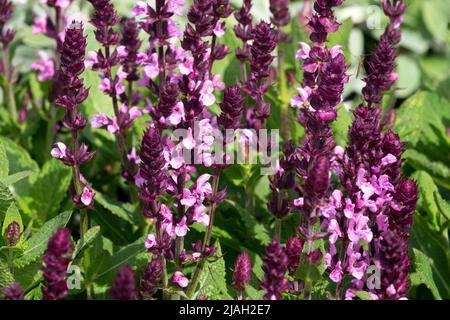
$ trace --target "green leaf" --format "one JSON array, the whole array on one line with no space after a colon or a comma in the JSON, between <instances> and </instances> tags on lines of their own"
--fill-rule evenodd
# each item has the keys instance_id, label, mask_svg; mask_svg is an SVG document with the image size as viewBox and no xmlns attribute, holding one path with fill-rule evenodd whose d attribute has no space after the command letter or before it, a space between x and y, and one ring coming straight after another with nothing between
<instances>
[{"instance_id":1,"label":"green leaf","mask_svg":"<svg viewBox=\"0 0 450 320\"><path fill-rule=\"evenodd\" d=\"M9 163L7 157L5 148L1 142L0 140L0 181L5 183L8 176L9 170Z\"/></svg>"},{"instance_id":2,"label":"green leaf","mask_svg":"<svg viewBox=\"0 0 450 320\"><path fill-rule=\"evenodd\" d=\"M112 117L113 114L113 109L111 106L111 98L99 90L95 90L99 85L101 80L98 76L97 72L90 70L86 70L83 74L84 79L86 88L93 88L90 93L87 99L83 103L83 105L89 118L97 113L102 113Z\"/></svg>"},{"instance_id":3,"label":"green leaf","mask_svg":"<svg viewBox=\"0 0 450 320\"><path fill-rule=\"evenodd\" d=\"M37 163L31 158L27 151L8 138L0 137L0 143L5 147L6 155L8 159L9 165L9 175L28 170L35 172L28 177L21 180L14 184L11 188L12 192L19 197L19 205L22 209L21 198L23 197L30 196L33 188L31 183L39 171L39 167Z\"/></svg>"},{"instance_id":4,"label":"green leaf","mask_svg":"<svg viewBox=\"0 0 450 320\"><path fill-rule=\"evenodd\" d=\"M96 239L100 234L100 226L94 226L88 230L84 236L84 242L80 239L77 243L73 254L74 259L84 250L88 248Z\"/></svg>"},{"instance_id":5,"label":"green leaf","mask_svg":"<svg viewBox=\"0 0 450 320\"><path fill-rule=\"evenodd\" d=\"M341 24L338 31L329 35L329 40L327 46L332 47L336 45L340 45L343 46L343 51L346 58L346 60L350 60L349 41L350 35L353 25L352 18L347 18L349 19L344 20Z\"/></svg>"},{"instance_id":6,"label":"green leaf","mask_svg":"<svg viewBox=\"0 0 450 320\"><path fill-rule=\"evenodd\" d=\"M45 163L35 182L32 194L32 208L36 215L41 221L45 221L49 218L54 217L59 211L61 202L66 196L71 180L71 169L55 159L51 159Z\"/></svg>"},{"instance_id":7,"label":"green leaf","mask_svg":"<svg viewBox=\"0 0 450 320\"><path fill-rule=\"evenodd\" d=\"M441 82L445 80L450 73L450 64L449 60L443 57L435 56L424 56L420 61L420 65L422 73L425 78L423 84L428 88L432 90L436 89Z\"/></svg>"},{"instance_id":8,"label":"green leaf","mask_svg":"<svg viewBox=\"0 0 450 320\"><path fill-rule=\"evenodd\" d=\"M91 263L88 270L84 270L86 283L92 283L99 277L99 273L106 269L110 265L113 252L113 243L108 239L102 236L96 238L93 242L92 246L88 249L90 258L95 263Z\"/></svg>"},{"instance_id":9,"label":"green leaf","mask_svg":"<svg viewBox=\"0 0 450 320\"><path fill-rule=\"evenodd\" d=\"M24 170L26 171L21 171L11 175L6 178L6 185L10 186L28 177L34 173L36 173L30 170Z\"/></svg>"},{"instance_id":10,"label":"green leaf","mask_svg":"<svg viewBox=\"0 0 450 320\"><path fill-rule=\"evenodd\" d=\"M407 163L417 170L421 170L426 171L440 184L450 190L450 185L449 181L450 177L450 168L443 163L439 161L435 161L431 159L424 154L417 151L413 149L409 149L404 153L403 157L407 159Z\"/></svg>"},{"instance_id":11,"label":"green leaf","mask_svg":"<svg viewBox=\"0 0 450 320\"><path fill-rule=\"evenodd\" d=\"M221 247L219 241L216 241L214 246L217 248L216 255L217 253L217 260L213 261L210 260L206 261L204 269L202 275L200 279L200 289L198 294L204 295L213 300L217 300L232 299L228 292L226 280L226 273L225 262L222 253Z\"/></svg>"},{"instance_id":12,"label":"green leaf","mask_svg":"<svg viewBox=\"0 0 450 320\"><path fill-rule=\"evenodd\" d=\"M419 197L417 207L422 211L427 213L430 220L434 226L436 230L439 230L439 225L437 217L438 209L434 197L434 193L439 191L438 190L432 178L429 174L424 171L417 171L410 177L418 182L419 189Z\"/></svg>"},{"instance_id":13,"label":"green leaf","mask_svg":"<svg viewBox=\"0 0 450 320\"><path fill-rule=\"evenodd\" d=\"M24 229L21 216L16 206L13 201L8 209L5 215L5 216L2 227L2 235L5 236L5 233L8 226L14 221L18 223L20 227L20 231L22 234ZM4 240L7 241L7 239Z\"/></svg>"},{"instance_id":14,"label":"green leaf","mask_svg":"<svg viewBox=\"0 0 450 320\"><path fill-rule=\"evenodd\" d=\"M404 102L398 112L396 120L395 129L403 140L407 141L414 147L421 141L438 146L442 144L442 140L448 139L445 134L446 129L442 122L441 109L446 110L450 110L449 102L430 92L421 91L417 93Z\"/></svg>"},{"instance_id":15,"label":"green leaf","mask_svg":"<svg viewBox=\"0 0 450 320\"><path fill-rule=\"evenodd\" d=\"M0 259L0 294L2 294L2 289L3 289L9 286L14 282L14 278L9 269L7 263Z\"/></svg>"},{"instance_id":16,"label":"green leaf","mask_svg":"<svg viewBox=\"0 0 450 320\"><path fill-rule=\"evenodd\" d=\"M418 214L415 214L414 221L411 232L411 247L419 250L429 258L432 272L433 279L439 291L440 296L444 299L450 299L450 284L448 280L450 277L450 261L449 244L448 240L439 233L431 229L424 218Z\"/></svg>"},{"instance_id":17,"label":"green leaf","mask_svg":"<svg viewBox=\"0 0 450 320\"><path fill-rule=\"evenodd\" d=\"M311 282L309 283L315 282L321 279L322 275L318 267L312 263L308 262L301 264L297 269L295 273L295 278L298 279L302 280L306 282Z\"/></svg>"},{"instance_id":18,"label":"green leaf","mask_svg":"<svg viewBox=\"0 0 450 320\"><path fill-rule=\"evenodd\" d=\"M69 220L71 216L72 212L67 211L60 214L54 218L45 223L38 232L34 233L27 241L28 245L21 256L15 259L15 264L17 268L22 268L33 262L41 257L45 251L49 238L55 233L57 229L61 227L65 227Z\"/></svg>"},{"instance_id":19,"label":"green leaf","mask_svg":"<svg viewBox=\"0 0 450 320\"><path fill-rule=\"evenodd\" d=\"M422 1L422 15L424 23L427 29L433 36L437 40L441 42L445 42L447 40L448 24L449 19L448 18L445 9L448 5L447 1L441 0L429 0L427 1Z\"/></svg>"},{"instance_id":20,"label":"green leaf","mask_svg":"<svg viewBox=\"0 0 450 320\"><path fill-rule=\"evenodd\" d=\"M401 98L405 98L417 90L420 85L421 81L421 74L420 69L417 63L416 59L408 55L401 55L397 58L398 72L397 70L399 76L398 81L396 84L395 96Z\"/></svg>"},{"instance_id":21,"label":"green leaf","mask_svg":"<svg viewBox=\"0 0 450 320\"><path fill-rule=\"evenodd\" d=\"M353 119L352 113L346 109L343 105L339 105L337 109L338 109L338 115L337 120L332 123L333 132L336 140L337 144L343 147L347 146L348 136L348 131L352 123Z\"/></svg>"},{"instance_id":22,"label":"green leaf","mask_svg":"<svg viewBox=\"0 0 450 320\"><path fill-rule=\"evenodd\" d=\"M0 221L3 221L6 212L14 200L14 198L9 189L9 188L2 183L0 181Z\"/></svg>"},{"instance_id":23,"label":"green leaf","mask_svg":"<svg viewBox=\"0 0 450 320\"><path fill-rule=\"evenodd\" d=\"M432 264L432 260L425 255L424 253L417 249L413 249L414 255L414 260L415 272L411 274L410 278L413 285L425 284L432 293L435 298L440 300L442 299L439 293L439 291L434 281L433 277Z\"/></svg>"},{"instance_id":24,"label":"green leaf","mask_svg":"<svg viewBox=\"0 0 450 320\"><path fill-rule=\"evenodd\" d=\"M254 216L249 212L248 212L237 203L231 200L226 200L227 204L236 209L240 216L242 220L247 231L252 232L249 236L258 240L259 240L262 245L266 245L271 241L271 237L266 227L262 224L257 222Z\"/></svg>"},{"instance_id":25,"label":"green leaf","mask_svg":"<svg viewBox=\"0 0 450 320\"><path fill-rule=\"evenodd\" d=\"M372 300L372 299L371 295L367 292L365 291L356 291L355 294L360 300Z\"/></svg>"},{"instance_id":26,"label":"green leaf","mask_svg":"<svg viewBox=\"0 0 450 320\"><path fill-rule=\"evenodd\" d=\"M100 281L100 283L110 282L114 276L120 268L126 265L134 265L140 253L145 253L149 260L151 255L147 254L144 244L145 240L143 237L133 243L123 247L112 255L110 262L106 265L108 266L102 270L100 270L94 279L90 278L93 280Z\"/></svg>"},{"instance_id":27,"label":"green leaf","mask_svg":"<svg viewBox=\"0 0 450 320\"><path fill-rule=\"evenodd\" d=\"M42 289L41 285L38 286L30 291L26 293L25 298L25 300L42 300L43 296Z\"/></svg>"},{"instance_id":28,"label":"green leaf","mask_svg":"<svg viewBox=\"0 0 450 320\"><path fill-rule=\"evenodd\" d=\"M137 218L134 212L136 210L132 204L124 203L120 203L119 201L107 198L106 196L99 192L95 191L96 195L94 200L111 213L125 221L126 221L133 225L137 224Z\"/></svg>"},{"instance_id":29,"label":"green leaf","mask_svg":"<svg viewBox=\"0 0 450 320\"><path fill-rule=\"evenodd\" d=\"M448 221L450 221L450 203L443 199L441 195L436 191L435 193L434 191L434 197L437 207L439 211L444 217Z\"/></svg>"},{"instance_id":30,"label":"green leaf","mask_svg":"<svg viewBox=\"0 0 450 320\"><path fill-rule=\"evenodd\" d=\"M245 290L248 296L247 299L250 300L262 300L263 296L264 296L265 292L264 290L259 290L249 284L246 285L246 290Z\"/></svg>"}]
</instances>

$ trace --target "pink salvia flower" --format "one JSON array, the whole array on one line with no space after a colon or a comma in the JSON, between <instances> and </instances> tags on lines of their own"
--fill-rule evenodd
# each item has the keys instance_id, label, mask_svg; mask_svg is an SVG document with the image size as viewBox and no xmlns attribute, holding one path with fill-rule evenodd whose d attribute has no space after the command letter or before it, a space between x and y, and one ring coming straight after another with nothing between
<instances>
[{"instance_id":1,"label":"pink salvia flower","mask_svg":"<svg viewBox=\"0 0 450 320\"><path fill-rule=\"evenodd\" d=\"M51 150L51 153L52 157L59 159L62 159L67 156L67 147L65 144L61 142L57 142L56 145L56 147Z\"/></svg>"},{"instance_id":2,"label":"pink salvia flower","mask_svg":"<svg viewBox=\"0 0 450 320\"><path fill-rule=\"evenodd\" d=\"M85 186L83 189L80 200L86 207L90 207L92 205L95 194L88 186Z\"/></svg>"},{"instance_id":3,"label":"pink salvia flower","mask_svg":"<svg viewBox=\"0 0 450 320\"><path fill-rule=\"evenodd\" d=\"M213 33L219 38L223 37L225 33L225 23L218 22L213 30Z\"/></svg>"},{"instance_id":4,"label":"pink salvia flower","mask_svg":"<svg viewBox=\"0 0 450 320\"><path fill-rule=\"evenodd\" d=\"M148 251L153 248L157 245L156 236L153 234L149 234L145 242L145 247L147 250Z\"/></svg>"},{"instance_id":5,"label":"pink salvia flower","mask_svg":"<svg viewBox=\"0 0 450 320\"><path fill-rule=\"evenodd\" d=\"M173 275L172 279L172 283L173 283L177 285L182 288L184 288L188 286L189 281L187 277L181 272L180 271L176 271Z\"/></svg>"},{"instance_id":6,"label":"pink salvia flower","mask_svg":"<svg viewBox=\"0 0 450 320\"><path fill-rule=\"evenodd\" d=\"M301 49L297 51L296 58L298 60L304 60L308 58L311 50L311 48L308 44L304 42L300 42Z\"/></svg>"},{"instance_id":7,"label":"pink salvia flower","mask_svg":"<svg viewBox=\"0 0 450 320\"><path fill-rule=\"evenodd\" d=\"M46 81L50 80L54 77L55 73L55 64L53 59L49 57L47 53L43 51L38 51L37 54L38 55L40 59L36 61L31 64L31 69L39 71L38 80L41 81Z\"/></svg>"},{"instance_id":8,"label":"pink salvia flower","mask_svg":"<svg viewBox=\"0 0 450 320\"><path fill-rule=\"evenodd\" d=\"M110 122L110 120L106 115L102 114L95 114L91 119L91 124L92 128L100 128L109 124Z\"/></svg>"},{"instance_id":9,"label":"pink salvia flower","mask_svg":"<svg viewBox=\"0 0 450 320\"><path fill-rule=\"evenodd\" d=\"M142 16L148 14L148 7L146 3L147 2L142 1L138 1L133 7L132 12L134 17L135 16Z\"/></svg>"},{"instance_id":10,"label":"pink salvia flower","mask_svg":"<svg viewBox=\"0 0 450 320\"><path fill-rule=\"evenodd\" d=\"M32 27L32 34L46 34L47 32L47 18L46 16L42 17L38 16L34 18L34 19Z\"/></svg>"},{"instance_id":11,"label":"pink salvia flower","mask_svg":"<svg viewBox=\"0 0 450 320\"><path fill-rule=\"evenodd\" d=\"M167 3L167 7L169 12L171 12L175 15L178 16L182 16L183 14L183 9L185 4L185 0L168 0Z\"/></svg>"}]
</instances>

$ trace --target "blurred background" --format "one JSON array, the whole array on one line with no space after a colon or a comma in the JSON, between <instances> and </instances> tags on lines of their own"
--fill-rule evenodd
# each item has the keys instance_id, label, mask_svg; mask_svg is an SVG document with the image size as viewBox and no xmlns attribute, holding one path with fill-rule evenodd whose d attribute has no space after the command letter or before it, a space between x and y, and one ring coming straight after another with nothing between
<instances>
[{"instance_id":1,"label":"blurred background","mask_svg":"<svg viewBox=\"0 0 450 320\"><path fill-rule=\"evenodd\" d=\"M407 144L406 148L404 172L418 181L420 188L420 198L412 232L411 253L416 257L411 277L412 287L410 298L450 298L450 256L449 237L450 215L450 35L449 29L450 13L450 0L405 0L407 7L397 62L398 84L385 96L383 107L388 126L395 129ZM259 169L237 164L226 171L226 178L222 183L230 194L236 194L238 198L228 201L219 207L214 236L220 240L225 257L227 277L237 254L242 250L249 251L255 263L256 277L262 277L260 256L264 246L270 239L271 221L266 205L269 193L268 178L255 175ZM18 79L17 98L19 109L26 110L33 121L25 121L20 132L14 132L14 139L26 148L39 166L49 159L48 143L45 139L48 130L45 117L41 115L50 84L38 80L37 75L29 66L38 59L36 52L42 50L51 54L54 50L54 42L43 35L31 33L34 17L45 15L46 9L38 0L12 0L14 4L14 17L10 24L17 32L12 48L13 63ZM346 0L343 6L335 11L342 25L339 31L330 37L330 45L342 44L348 63L351 80L345 88L344 101L339 107L339 117L333 127L338 144L346 146L348 128L352 120L351 110L362 101L360 95L364 73L364 61L374 49L387 21L377 0ZM122 214L127 215L132 208L116 204L107 196L114 197L124 189L114 189L120 176L118 167L109 169L111 159L117 159L113 137L102 130L85 129L83 136L98 153L96 160L86 171L98 193L101 206L94 218L115 245L127 244L139 238L118 218ZM301 80L300 66L294 58L300 41L308 41L308 34L303 27L313 1L299 1L291 0L292 21L285 31L292 35L293 41L282 46L293 89ZM240 79L239 63L232 52L241 44L231 31L235 20L232 15L227 22L227 32L222 40L230 47L232 53L215 64L213 72L220 74L226 84L232 84ZM94 88L83 106L85 113L90 117L98 112L112 114L109 98L96 89L100 80L94 72L87 70L84 75L88 86ZM75 0L69 11L69 18L85 22L88 36L88 50L98 49L88 17L91 7L88 2ZM272 107L272 115L268 124L270 128L278 129L280 124L278 107L281 103L274 78L274 86L268 94ZM253 14L255 19L270 20L269 0L254 0ZM118 12L125 17L131 16L131 7L138 1L128 0L113 0ZM31 216L34 210L24 191L18 190L21 210ZM0 135L13 136L8 126L5 108L0 108ZM295 114L292 110L291 136L297 143L304 133L295 120ZM143 119L135 128L135 145L137 146L147 119ZM19 162L16 171L26 169L26 162ZM242 0L230 0L238 8ZM186 17L180 17L180 25L186 24ZM147 35L141 32L145 49ZM3 102L3 94L0 89L0 106ZM197 236L194 229L192 237ZM416 273L418 267L423 271Z\"/></svg>"}]
</instances>

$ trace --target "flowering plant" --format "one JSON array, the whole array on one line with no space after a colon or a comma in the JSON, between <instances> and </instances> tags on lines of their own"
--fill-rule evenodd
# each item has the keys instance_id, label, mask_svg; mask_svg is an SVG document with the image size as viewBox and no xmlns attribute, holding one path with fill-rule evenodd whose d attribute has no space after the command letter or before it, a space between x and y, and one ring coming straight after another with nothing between
<instances>
[{"instance_id":1,"label":"flowering plant","mask_svg":"<svg viewBox=\"0 0 450 320\"><path fill-rule=\"evenodd\" d=\"M428 2L421 7L425 31L413 23L419 0L382 0L350 6L345 0L170 0L136 1L126 9L116 0L42 0L32 5L25 1L0 0L1 93L0 98L0 279L0 297L9 300L113 299L118 300L188 299L289 300L333 299L391 300L450 297L448 247L450 158L448 74L441 70L449 66L447 27L430 26L430 11L443 13ZM14 20L22 9L33 13L32 25ZM426 31L434 38L427 46L414 42ZM32 61L22 61L25 50L32 49ZM420 69L410 56L421 56Z\"/></svg>"}]
</instances>

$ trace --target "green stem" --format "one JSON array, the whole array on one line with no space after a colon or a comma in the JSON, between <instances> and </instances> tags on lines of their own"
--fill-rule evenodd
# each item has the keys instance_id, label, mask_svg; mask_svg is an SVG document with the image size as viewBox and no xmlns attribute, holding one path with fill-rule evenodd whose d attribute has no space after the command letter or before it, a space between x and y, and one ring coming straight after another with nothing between
<instances>
[{"instance_id":1,"label":"green stem","mask_svg":"<svg viewBox=\"0 0 450 320\"><path fill-rule=\"evenodd\" d=\"M307 237L307 254L308 254L312 252L313 242L312 237L313 239L313 225L310 218L308 218L307 225L308 234ZM311 300L312 296L311 297L312 285L311 280L307 279L305 280L304 289L304 299L307 300Z\"/></svg>"},{"instance_id":2,"label":"green stem","mask_svg":"<svg viewBox=\"0 0 450 320\"><path fill-rule=\"evenodd\" d=\"M161 263L162 269L161 279L162 283L163 295L163 299L168 299L167 295L165 291L168 285L168 281L167 266L166 260L163 254L159 254L158 257ZM161 227L161 223L157 221L156 226L156 231L158 239L158 243L161 243L163 236L163 230ZM151 205L153 213L158 213L158 207L156 203L152 201Z\"/></svg>"},{"instance_id":3,"label":"green stem","mask_svg":"<svg viewBox=\"0 0 450 320\"><path fill-rule=\"evenodd\" d=\"M126 144L123 130L120 128L116 135L120 154L121 158L121 165L124 170L130 171L130 166L127 155L128 156ZM112 101L114 113L117 118L118 123L122 122L121 121L121 117L119 108L118 103L117 95L115 93L112 97ZM106 45L105 50L105 59L108 60L110 59L110 47ZM110 68L106 73L106 78L112 78L111 72Z\"/></svg>"},{"instance_id":4,"label":"green stem","mask_svg":"<svg viewBox=\"0 0 450 320\"><path fill-rule=\"evenodd\" d=\"M73 176L73 180L75 191L78 196L81 196L82 192L82 188L80 176L80 171L79 164L75 161L72 167ZM81 225L80 232L80 240L83 246L85 240L85 236L89 228L89 221L87 211L86 209L81 209L81 217L80 221ZM73 142L72 150L73 154L76 155L79 153L78 134L76 130L72 130L72 144ZM85 249L84 254L84 272L86 273L89 268L90 262L89 251ZM92 299L92 295L91 284L86 284L86 288L88 299ZM73 123L75 120L75 112L70 110Z\"/></svg>"},{"instance_id":5,"label":"green stem","mask_svg":"<svg viewBox=\"0 0 450 320\"><path fill-rule=\"evenodd\" d=\"M282 220L277 218L276 217L275 226L275 239L276 239L281 242L281 236L282 224Z\"/></svg>"},{"instance_id":6,"label":"green stem","mask_svg":"<svg viewBox=\"0 0 450 320\"><path fill-rule=\"evenodd\" d=\"M216 204L214 201L211 205L209 214L210 218L209 224L204 239L202 246L202 256L196 267L193 277L187 289L186 294L189 299L192 299L204 268L206 260L205 250L209 245L211 239L215 213ZM214 199L217 194L221 170L217 168L214 178L213 183L212 198Z\"/></svg>"},{"instance_id":7,"label":"green stem","mask_svg":"<svg viewBox=\"0 0 450 320\"><path fill-rule=\"evenodd\" d=\"M9 59L9 49L4 47L2 51L2 63L4 68L5 82L5 88L7 96L7 104L9 113L13 124L16 125L18 120L16 103L14 93L12 72Z\"/></svg>"},{"instance_id":8,"label":"green stem","mask_svg":"<svg viewBox=\"0 0 450 320\"><path fill-rule=\"evenodd\" d=\"M290 133L289 126L290 128L289 117L289 105L290 101L287 88L287 81L285 71L283 52L280 50L278 50L278 69L279 83L280 87L279 88L281 103L281 119L280 117L281 134L283 141L287 141L290 137Z\"/></svg>"},{"instance_id":9,"label":"green stem","mask_svg":"<svg viewBox=\"0 0 450 320\"><path fill-rule=\"evenodd\" d=\"M14 275L14 251L13 247L9 247L8 251L8 262L9 270L12 275Z\"/></svg>"}]
</instances>

